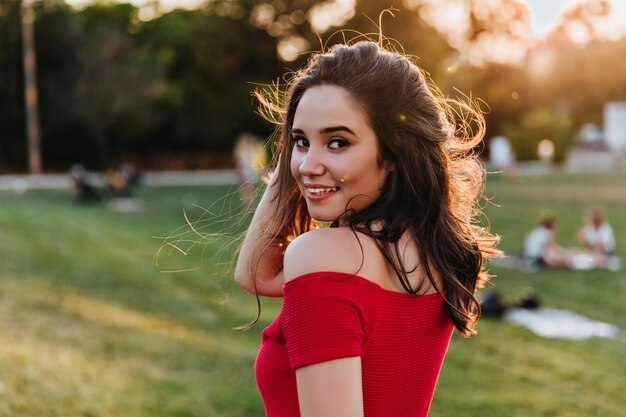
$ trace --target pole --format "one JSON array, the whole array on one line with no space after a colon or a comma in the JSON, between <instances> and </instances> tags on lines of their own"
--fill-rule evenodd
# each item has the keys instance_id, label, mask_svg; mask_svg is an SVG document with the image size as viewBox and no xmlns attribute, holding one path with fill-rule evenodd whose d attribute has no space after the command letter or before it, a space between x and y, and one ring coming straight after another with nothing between
<instances>
[{"instance_id":1,"label":"pole","mask_svg":"<svg viewBox=\"0 0 626 417\"><path fill-rule=\"evenodd\" d=\"M30 174L42 173L42 164L40 132L38 105L38 96L34 34L34 12L32 8L31 0L22 0L22 28L23 50L24 83L26 112L26 120L28 147L28 166Z\"/></svg>"}]
</instances>

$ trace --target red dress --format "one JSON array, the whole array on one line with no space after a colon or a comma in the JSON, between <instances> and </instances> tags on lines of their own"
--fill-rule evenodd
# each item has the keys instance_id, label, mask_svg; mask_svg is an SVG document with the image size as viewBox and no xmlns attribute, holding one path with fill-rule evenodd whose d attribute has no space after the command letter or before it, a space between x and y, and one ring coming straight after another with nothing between
<instances>
[{"instance_id":1,"label":"red dress","mask_svg":"<svg viewBox=\"0 0 626 417\"><path fill-rule=\"evenodd\" d=\"M445 301L437 293L418 296L387 290L364 278L345 273L329 272L316 272L298 277L285 284L283 307L274 322L263 331L262 342L255 366L256 379L264 402L267 417L296 417L300 415L297 394L295 370L304 366L340 358L360 356L362 365L364 412L366 417L427 417L437 380L454 327L446 311Z\"/></svg>"}]
</instances>

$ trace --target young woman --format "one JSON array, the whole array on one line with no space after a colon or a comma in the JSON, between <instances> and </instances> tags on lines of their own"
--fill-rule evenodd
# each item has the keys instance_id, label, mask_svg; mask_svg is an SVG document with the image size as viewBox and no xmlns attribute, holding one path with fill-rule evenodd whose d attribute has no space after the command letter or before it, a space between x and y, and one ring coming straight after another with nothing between
<instances>
[{"instance_id":1,"label":"young woman","mask_svg":"<svg viewBox=\"0 0 626 417\"><path fill-rule=\"evenodd\" d=\"M586 216L585 223L579 232L579 240L583 247L593 252L610 257L615 252L615 240L613 230L611 226L606 219L602 209L595 208L588 211Z\"/></svg>"},{"instance_id":2,"label":"young woman","mask_svg":"<svg viewBox=\"0 0 626 417\"><path fill-rule=\"evenodd\" d=\"M282 311L265 331L254 371L268 417L297 416L427 416L438 376L454 327L465 335L473 334L480 307L473 293L488 277L482 270L483 258L496 253L494 236L471 223L483 179L483 168L470 152L482 140L483 118L467 104L455 109L472 114L477 135L467 135L469 123L455 122L445 100L435 98L423 73L406 56L386 50L374 42L359 42L352 45L340 45L314 57L289 83L283 106L259 94L264 115L276 117L280 127L280 153L273 176L257 208L240 253L235 274L237 283L253 294L284 297Z\"/></svg>"}]
</instances>

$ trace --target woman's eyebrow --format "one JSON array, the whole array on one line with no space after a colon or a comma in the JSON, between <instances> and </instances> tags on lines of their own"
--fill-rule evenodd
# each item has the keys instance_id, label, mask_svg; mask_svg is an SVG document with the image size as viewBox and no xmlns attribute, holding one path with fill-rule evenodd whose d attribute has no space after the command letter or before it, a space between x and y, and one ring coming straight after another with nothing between
<instances>
[{"instance_id":1,"label":"woman's eyebrow","mask_svg":"<svg viewBox=\"0 0 626 417\"><path fill-rule=\"evenodd\" d=\"M345 131L353 135L355 135L353 131L349 128L345 126L341 125L339 126L333 126L324 128L320 130L320 133L323 134L333 133L339 131ZM305 134L304 130L297 128L295 128L291 130L292 133L301 134Z\"/></svg>"},{"instance_id":2,"label":"woman's eyebrow","mask_svg":"<svg viewBox=\"0 0 626 417\"><path fill-rule=\"evenodd\" d=\"M346 126L341 125L339 126L333 126L325 128L320 130L320 133L326 134L329 133L333 133L339 131L345 131L353 135L354 135L354 132Z\"/></svg>"}]
</instances>

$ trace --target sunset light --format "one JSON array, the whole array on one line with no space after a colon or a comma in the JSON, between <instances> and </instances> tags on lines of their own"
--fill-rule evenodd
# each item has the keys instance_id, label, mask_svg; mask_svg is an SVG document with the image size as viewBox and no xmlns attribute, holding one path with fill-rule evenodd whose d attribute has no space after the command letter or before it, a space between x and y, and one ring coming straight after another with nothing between
<instances>
[{"instance_id":1,"label":"sunset light","mask_svg":"<svg viewBox=\"0 0 626 417\"><path fill-rule=\"evenodd\" d=\"M531 26L535 34L542 36L546 35L559 20L559 16L568 8L578 3L586 3L591 0L518 0L527 5L530 11ZM324 32L332 27L340 26L352 17L360 2L353 0L334 0L320 3L312 8L309 19L316 30L320 32ZM461 11L467 6L463 0L449 0L445 1L427 0L404 0L405 7L412 8L423 6L432 9L432 13L426 13L430 18L439 21L445 20L448 25L441 25L449 30L464 28L463 17ZM608 0L611 10L608 17L603 20L599 32L604 38L613 39L626 34L626 2L619 0ZM177 8L186 9L196 9L207 3L207 0L158 0L162 12L167 12ZM139 7L153 7L155 0L128 0L128 2ZM94 0L66 0L67 3L79 8L94 2ZM572 29L576 37L576 29ZM121 3L125 0L117 0Z\"/></svg>"}]
</instances>

